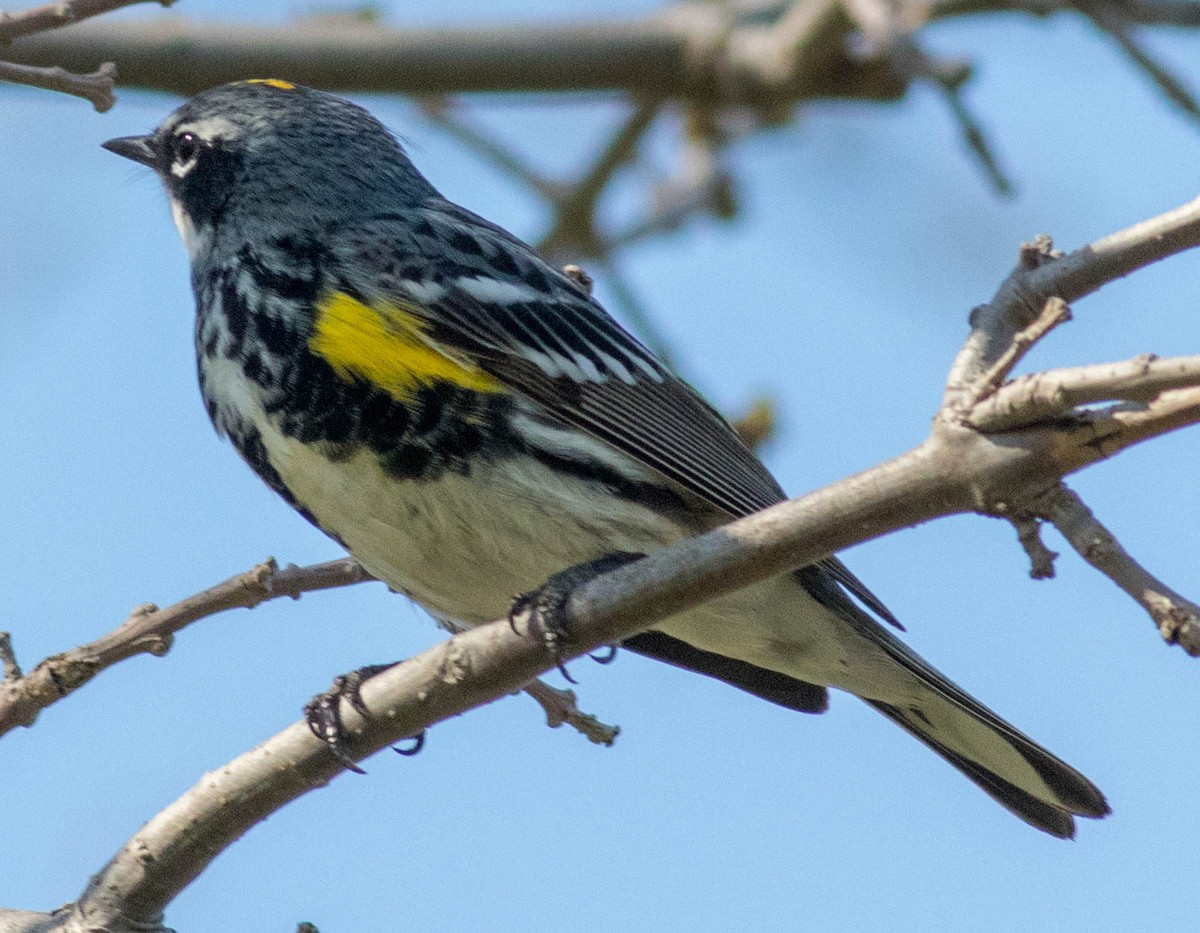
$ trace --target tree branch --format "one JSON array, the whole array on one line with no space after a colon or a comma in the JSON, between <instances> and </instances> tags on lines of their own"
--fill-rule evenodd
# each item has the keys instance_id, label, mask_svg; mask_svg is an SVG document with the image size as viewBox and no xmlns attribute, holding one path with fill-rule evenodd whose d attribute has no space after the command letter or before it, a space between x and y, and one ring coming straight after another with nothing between
<instances>
[{"instance_id":1,"label":"tree branch","mask_svg":"<svg viewBox=\"0 0 1200 933\"><path fill-rule=\"evenodd\" d=\"M774 21L700 2L682 2L646 18L602 19L565 24L499 24L476 28L402 29L375 23L315 19L286 26L229 25L176 18L115 23L99 21L33 35L0 22L0 36L26 36L12 50L12 61L88 72L101 59L119 60L126 85L190 94L250 74L275 76L333 90L423 95L497 91L618 91L712 102L749 104L778 119L790 104L810 98L837 97L894 100L903 95L912 76L898 75L889 59L853 53L846 41L853 28L837 4L807 0L784 7ZM937 0L903 7L904 19L930 21L989 12L1015 12L1042 16L1064 12L1078 14L1079 6L1066 0ZM1134 0L1120 5L1123 23L1200 26L1200 6L1193 0ZM120 0L75 0L77 10L128 5Z\"/></svg>"},{"instance_id":2,"label":"tree branch","mask_svg":"<svg viewBox=\"0 0 1200 933\"><path fill-rule=\"evenodd\" d=\"M137 654L165 655L171 647L174 634L192 623L231 609L254 607L269 600L285 597L297 599L303 594L376 580L350 557L311 566L279 568L272 557L261 564L162 610L150 603L136 608L120 627L90 643L50 657L38 664L28 675L23 675L13 652L9 633L0 632L0 663L4 675L0 683L0 737L18 726L32 726L39 712L76 691L102 671ZM575 695L535 681L522 688L543 707L551 728L567 723L595 744L612 745L620 730L575 707Z\"/></svg>"},{"instance_id":3,"label":"tree branch","mask_svg":"<svg viewBox=\"0 0 1200 933\"><path fill-rule=\"evenodd\" d=\"M669 96L767 106L814 97L897 98L906 89L885 64L852 56L831 32L817 47L793 41L786 80L780 80L777 61L765 68L755 57L760 41L731 42L728 33L718 32L723 41L713 44L713 8L706 3L683 3L646 18L594 20L558 25L540 23L498 24L485 27L404 29L369 23L304 21L288 26L231 25L174 18L120 23L94 21L67 30L28 37L12 49L12 60L35 65L60 64L77 70L102 57L119 61L126 84L188 94L250 74L274 76L332 90L423 95L507 91L622 91L641 97ZM770 38L774 23L735 23L739 36L755 40Z\"/></svg>"},{"instance_id":4,"label":"tree branch","mask_svg":"<svg viewBox=\"0 0 1200 933\"><path fill-rule=\"evenodd\" d=\"M18 64L0 60L0 80L70 94L90 101L97 112L105 112L112 108L116 101L114 91L117 75L116 65L111 62L104 62L95 72L88 74L75 74L57 66L41 67Z\"/></svg>"},{"instance_id":5,"label":"tree branch","mask_svg":"<svg viewBox=\"0 0 1200 933\"><path fill-rule=\"evenodd\" d=\"M1091 365L1025 375L1003 386L973 408L970 418L971 425L983 431L997 432L1025 426L1063 416L1078 407L1113 400L1143 403L1150 403L1168 390L1200 386L1200 356L1159 359L1149 353L1126 361Z\"/></svg>"},{"instance_id":6,"label":"tree branch","mask_svg":"<svg viewBox=\"0 0 1200 933\"><path fill-rule=\"evenodd\" d=\"M15 39L67 26L124 7L147 2L155 2L164 7L170 7L176 0L65 0L27 9L11 15L0 10L0 46L6 46Z\"/></svg>"},{"instance_id":7,"label":"tree branch","mask_svg":"<svg viewBox=\"0 0 1200 933\"><path fill-rule=\"evenodd\" d=\"M8 671L0 686L0 736L18 726L30 726L42 710L77 690L100 672L121 661L140 654L165 655L170 648L174 633L199 620L233 608L252 608L266 601L283 597L299 598L301 594L375 579L350 557L313 566L279 568L272 557L258 566L161 610L152 603L136 608L120 627L92 642L45 659L25 675Z\"/></svg>"},{"instance_id":8,"label":"tree branch","mask_svg":"<svg viewBox=\"0 0 1200 933\"><path fill-rule=\"evenodd\" d=\"M1101 239L1066 256L1053 249L1049 237L1040 237L1022 247L1017 266L1002 284L989 304L976 307L971 315L972 331L950 370L941 414L964 418L976 401L979 381L1009 348L1020 331L1035 320L1051 297L1056 297L1070 304L1110 282L1154 262L1200 244L1200 197L1189 203Z\"/></svg>"},{"instance_id":9,"label":"tree branch","mask_svg":"<svg viewBox=\"0 0 1200 933\"><path fill-rule=\"evenodd\" d=\"M1073 415L1006 432L1002 444L970 425L978 393L950 390L957 386L975 387L1007 353L999 338L1013 343L1053 296L1074 300L1139 266L1195 244L1200 226L1200 205L1194 203L1058 258L1045 243L1022 252L1022 261L991 305L974 313L975 328L956 361L950 388L928 439L918 447L872 469L657 552L581 586L567 599L571 638L562 648L568 658L620 641L666 617L797 566L808 565L850 545L941 516L963 512L1046 517L1154 615L1162 632L1191 651L1198 647L1196 608L1152 578L1110 540L1083 505L1062 491L1061 478L1143 439L1200 421L1200 388L1172 388L1158 393L1150 402ZM209 775L135 834L91 882L76 904L20 927L15 914L0 914L0 930L160 930L163 908L224 848L279 807L338 776L342 767L301 721ZM370 718L345 710L349 754L357 760L445 719L520 689L559 661L545 652L542 642L502 620L461 633L368 681L361 690ZM1102 380L1114 396L1147 391L1145 367L1128 372L1128 388L1112 371Z\"/></svg>"},{"instance_id":10,"label":"tree branch","mask_svg":"<svg viewBox=\"0 0 1200 933\"><path fill-rule=\"evenodd\" d=\"M1077 495L1062 483L1054 487L1034 505L1039 515L1052 523L1086 561L1115 583L1147 612L1168 644L1178 644L1192 657L1200 656L1200 607L1165 585L1137 562L1120 544L1112 533L1098 521L1092 512Z\"/></svg>"}]
</instances>

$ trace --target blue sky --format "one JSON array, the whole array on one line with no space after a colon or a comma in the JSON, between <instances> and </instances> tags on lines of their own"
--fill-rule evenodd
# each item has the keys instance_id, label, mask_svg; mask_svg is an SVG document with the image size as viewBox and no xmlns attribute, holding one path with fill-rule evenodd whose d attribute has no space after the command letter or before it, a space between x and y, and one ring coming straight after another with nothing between
<instances>
[{"instance_id":1,"label":"blue sky","mask_svg":"<svg viewBox=\"0 0 1200 933\"><path fill-rule=\"evenodd\" d=\"M682 930L1191 929L1190 872L1200 831L1197 663L1162 645L1140 610L1057 540L1059 579L1034 584L1007 525L962 516L899 533L844 555L908 626L907 640L967 689L1089 776L1107 793L1115 814L1061 843L1018 823L943 762L852 698L837 694L826 717L799 717L705 680L625 655L612 667L576 664L581 704L624 730L611 750L545 727L532 700L513 696L433 729L425 753L411 760L383 754L251 830L170 906L166 923L181 930L287 930L305 918L324 930ZM702 220L626 255L622 264L693 380L729 412L763 392L777 400L782 426L765 459L792 494L832 481L909 448L925 435L970 308L989 297L1025 239L1045 231L1068 249L1195 197L1200 131L1165 104L1107 41L1073 18L1031 22L994 19L937 26L929 42L980 65L970 93L1021 193L998 201L968 159L937 95L920 89L898 105L830 104L806 108L793 124L745 140L730 153L744 210L733 224ZM98 148L104 138L147 130L178 103L170 96L126 91L106 116L68 97L0 85L0 415L4 440L0 529L9 545L0 575L0 619L26 665L111 629L139 602L169 603L271 556L297 564L333 558L339 551L263 487L210 430L195 389L189 271L156 181ZM413 654L440 637L424 615L376 584L218 617L185 631L165 659L139 658L110 671L2 743L4 858L0 905L46 910L69 899L139 825L212 769L296 719L304 700L347 669ZM1149 444L1075 478L1074 485L1131 550L1170 583L1199 598L1200 435L1195 430ZM1178 257L1103 290L1034 353L1029 368L1197 351L1199 256ZM532 239L546 227L545 211L493 168L446 139L399 98L362 100L408 140L412 157L448 196ZM479 117L553 173L576 169L622 111L610 100L475 100ZM1199 90L1198 34L1160 32L1148 42ZM505 18L499 5L476 2L422 14L422 23ZM237 3L181 3L179 14L231 17ZM653 9L631 1L573 5L582 14ZM561 4L509 3L513 15L564 15ZM627 216L632 186L622 185L605 209ZM669 160L670 123L648 143ZM263 2L255 15L281 19L292 6ZM405 4L393 4L392 23L410 22Z\"/></svg>"}]
</instances>

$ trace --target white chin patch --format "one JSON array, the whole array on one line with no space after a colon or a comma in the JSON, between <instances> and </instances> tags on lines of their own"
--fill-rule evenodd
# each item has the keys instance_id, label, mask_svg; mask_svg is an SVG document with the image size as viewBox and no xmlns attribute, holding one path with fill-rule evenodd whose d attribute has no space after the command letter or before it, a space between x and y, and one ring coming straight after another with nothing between
<instances>
[{"instance_id":1,"label":"white chin patch","mask_svg":"<svg viewBox=\"0 0 1200 933\"><path fill-rule=\"evenodd\" d=\"M211 231L199 232L190 217L177 201L172 200L171 208L174 221L190 259L195 262L209 247L211 242Z\"/></svg>"}]
</instances>

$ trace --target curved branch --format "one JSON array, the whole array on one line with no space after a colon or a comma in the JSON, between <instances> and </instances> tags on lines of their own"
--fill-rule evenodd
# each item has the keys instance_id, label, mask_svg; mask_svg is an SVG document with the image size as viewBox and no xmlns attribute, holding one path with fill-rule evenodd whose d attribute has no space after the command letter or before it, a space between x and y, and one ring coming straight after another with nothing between
<instances>
[{"instance_id":1,"label":"curved branch","mask_svg":"<svg viewBox=\"0 0 1200 933\"><path fill-rule=\"evenodd\" d=\"M64 0L60 2L51 3L10 14L0 11L0 46L5 46L15 39L67 26L124 7L147 2L155 2L164 7L170 7L176 0Z\"/></svg>"},{"instance_id":2,"label":"curved branch","mask_svg":"<svg viewBox=\"0 0 1200 933\"><path fill-rule=\"evenodd\" d=\"M45 659L25 675L8 670L0 684L0 736L18 726L31 726L39 712L78 689L102 671L123 660L141 654L166 655L174 634L195 621L233 608L251 608L269 600L285 597L296 598L305 593L374 580L354 559L346 558L308 567L289 566L280 570L272 557L256 567L165 608L149 604L136 608L120 626L95 641Z\"/></svg>"},{"instance_id":3,"label":"curved branch","mask_svg":"<svg viewBox=\"0 0 1200 933\"><path fill-rule=\"evenodd\" d=\"M1047 498L1065 476L1145 438L1200 421L1200 388L1173 388L1157 394L1151 402L1042 423L1004 434L1004 444L970 426L971 407L978 397L950 395L924 444L875 468L660 551L582 585L567 600L572 638L560 647L568 658L617 642L663 618L794 567L810 564L846 547L933 518L972 510L1007 515L1044 515L1064 527L1084 513L1081 505L1065 513L1060 498ZM0 914L0 930L109 930L113 933L160 930L163 908L227 846L285 803L334 779L342 769L323 743L300 721L207 777L143 827L91 881L78 903L20 926L15 914ZM361 690L370 718L345 709L349 754L357 760L447 718L517 690L559 662L542 644L502 620L467 631L367 681ZM1196 204L1101 240L1064 258L1053 258L1046 249L1011 276L1005 287L1015 295L1047 290L1077 298L1157 256L1180 251L1196 241ZM998 302L975 323L1015 339L1030 315L1022 302ZM1159 626L1169 638L1191 640L1193 623L1169 612ZM994 363L1006 352L982 353L974 332L957 362ZM1143 372L1132 373L1130 391L1145 391ZM1107 383L1117 398L1124 390L1110 372ZM1169 601L1172 594L1159 584L1157 593ZM1154 612L1155 599L1141 599Z\"/></svg>"},{"instance_id":4,"label":"curved branch","mask_svg":"<svg viewBox=\"0 0 1200 933\"><path fill-rule=\"evenodd\" d=\"M1178 644L1192 657L1200 656L1200 607L1164 584L1135 560L1073 491L1061 483L1035 504L1039 515L1053 524L1087 562L1114 582L1147 612L1168 644Z\"/></svg>"}]
</instances>

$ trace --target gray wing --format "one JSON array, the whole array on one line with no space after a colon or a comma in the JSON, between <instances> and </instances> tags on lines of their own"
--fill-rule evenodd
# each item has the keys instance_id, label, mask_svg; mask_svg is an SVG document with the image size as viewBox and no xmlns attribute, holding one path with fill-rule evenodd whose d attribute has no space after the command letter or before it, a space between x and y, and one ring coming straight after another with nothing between
<instances>
[{"instance_id":1,"label":"gray wing","mask_svg":"<svg viewBox=\"0 0 1200 933\"><path fill-rule=\"evenodd\" d=\"M371 279L346 283L374 303L393 301L422 318L430 340L467 356L496 379L543 406L556 417L599 438L670 479L732 518L748 515L784 499L782 489L729 423L689 385L671 372L579 286L506 231L447 201L434 199L402 216L380 216L338 232L335 249L349 253L341 268L371 268ZM847 590L884 619L896 624L891 612L838 560L830 557L819 565ZM385 258L378 255L379 242L393 242L395 251Z\"/></svg>"}]
</instances>

